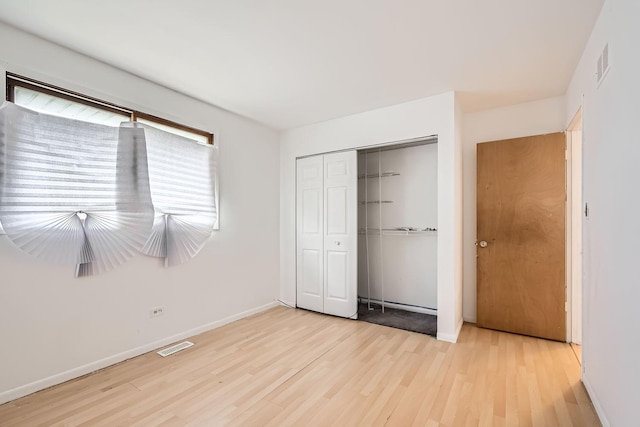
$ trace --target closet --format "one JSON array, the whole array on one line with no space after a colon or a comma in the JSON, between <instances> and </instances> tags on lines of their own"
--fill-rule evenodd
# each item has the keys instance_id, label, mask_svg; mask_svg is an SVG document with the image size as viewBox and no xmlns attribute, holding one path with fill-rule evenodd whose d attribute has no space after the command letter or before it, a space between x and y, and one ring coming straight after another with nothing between
<instances>
[{"instance_id":1,"label":"closet","mask_svg":"<svg viewBox=\"0 0 640 427\"><path fill-rule=\"evenodd\" d=\"M358 318L358 302L367 304L367 310L377 307L382 311L387 307L428 314L437 314L437 137L431 137L417 141L372 148L316 155L297 159L296 168L296 287L297 307L348 318Z\"/></svg>"},{"instance_id":2,"label":"closet","mask_svg":"<svg viewBox=\"0 0 640 427\"><path fill-rule=\"evenodd\" d=\"M297 159L296 172L296 215L297 245L296 249L297 283L297 307L344 317L357 317L357 156L355 151L347 151Z\"/></svg>"},{"instance_id":3,"label":"closet","mask_svg":"<svg viewBox=\"0 0 640 427\"><path fill-rule=\"evenodd\" d=\"M375 308L382 310L386 307L437 315L437 137L415 142L363 150L358 152L358 296L360 301L366 303L369 309Z\"/></svg>"}]
</instances>

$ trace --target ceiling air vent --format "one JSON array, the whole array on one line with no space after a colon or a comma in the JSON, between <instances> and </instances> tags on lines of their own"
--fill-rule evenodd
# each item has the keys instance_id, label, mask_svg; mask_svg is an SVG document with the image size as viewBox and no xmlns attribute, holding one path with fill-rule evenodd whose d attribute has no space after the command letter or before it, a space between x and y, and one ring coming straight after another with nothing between
<instances>
[{"instance_id":1,"label":"ceiling air vent","mask_svg":"<svg viewBox=\"0 0 640 427\"><path fill-rule=\"evenodd\" d=\"M604 79L610 67L609 55L608 42L604 47L604 48L598 59L597 64L597 83L599 86Z\"/></svg>"},{"instance_id":2,"label":"ceiling air vent","mask_svg":"<svg viewBox=\"0 0 640 427\"><path fill-rule=\"evenodd\" d=\"M194 345L192 342L186 341L181 343L180 343L164 349L157 352L160 356L165 357L166 357L173 354L190 347Z\"/></svg>"}]
</instances>

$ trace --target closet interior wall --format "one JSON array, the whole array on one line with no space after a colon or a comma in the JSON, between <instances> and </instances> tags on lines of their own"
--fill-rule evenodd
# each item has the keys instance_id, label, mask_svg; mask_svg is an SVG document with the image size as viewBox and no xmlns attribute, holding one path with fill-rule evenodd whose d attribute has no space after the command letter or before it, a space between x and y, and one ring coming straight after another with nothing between
<instances>
[{"instance_id":1,"label":"closet interior wall","mask_svg":"<svg viewBox=\"0 0 640 427\"><path fill-rule=\"evenodd\" d=\"M362 302L381 303L385 306L437 315L437 143L431 140L419 145L377 148L358 151L358 297Z\"/></svg>"}]
</instances>

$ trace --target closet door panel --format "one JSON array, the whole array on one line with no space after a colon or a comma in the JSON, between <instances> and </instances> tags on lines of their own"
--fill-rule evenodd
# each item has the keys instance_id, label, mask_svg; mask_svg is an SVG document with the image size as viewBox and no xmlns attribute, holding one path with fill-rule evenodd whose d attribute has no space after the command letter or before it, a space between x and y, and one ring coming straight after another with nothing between
<instances>
[{"instance_id":1,"label":"closet door panel","mask_svg":"<svg viewBox=\"0 0 640 427\"><path fill-rule=\"evenodd\" d=\"M348 252L327 251L327 271L328 275L327 280L327 299L342 302L348 302L349 292L348 286L349 282L348 278L349 268L347 267L348 259ZM354 313L349 313L350 315Z\"/></svg>"},{"instance_id":2,"label":"closet door panel","mask_svg":"<svg viewBox=\"0 0 640 427\"><path fill-rule=\"evenodd\" d=\"M327 188L327 234L331 236L332 235L343 236L347 234L348 230L347 226L348 220L347 216L348 212L347 205L347 187L339 187L335 188Z\"/></svg>"},{"instance_id":3,"label":"closet door panel","mask_svg":"<svg viewBox=\"0 0 640 427\"><path fill-rule=\"evenodd\" d=\"M303 297L320 298L322 297L322 252L317 250L311 250L307 249L302 251L302 266L301 270L302 274L302 280L300 284Z\"/></svg>"},{"instance_id":4,"label":"closet door panel","mask_svg":"<svg viewBox=\"0 0 640 427\"><path fill-rule=\"evenodd\" d=\"M321 189L316 188L310 189L302 190L302 223L303 233L308 236L313 235L320 235L322 228L322 211L321 207L322 199L322 193Z\"/></svg>"},{"instance_id":5,"label":"closet door panel","mask_svg":"<svg viewBox=\"0 0 640 427\"><path fill-rule=\"evenodd\" d=\"M326 232L324 238L324 313L345 317L355 317L357 313L357 160L355 151L324 155L324 224Z\"/></svg>"},{"instance_id":6,"label":"closet door panel","mask_svg":"<svg viewBox=\"0 0 640 427\"><path fill-rule=\"evenodd\" d=\"M324 239L324 225L323 221L324 209L323 184L323 160L322 156L307 158L297 160L297 195L296 199L297 257L297 306L303 308L320 312L324 312L324 253L323 249Z\"/></svg>"}]
</instances>

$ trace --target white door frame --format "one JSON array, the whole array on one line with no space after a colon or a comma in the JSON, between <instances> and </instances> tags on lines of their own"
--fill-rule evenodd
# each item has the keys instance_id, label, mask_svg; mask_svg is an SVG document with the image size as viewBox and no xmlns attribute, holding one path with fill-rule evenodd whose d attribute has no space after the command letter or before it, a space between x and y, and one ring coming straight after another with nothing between
<instances>
[{"instance_id":1,"label":"white door frame","mask_svg":"<svg viewBox=\"0 0 640 427\"><path fill-rule=\"evenodd\" d=\"M566 136L567 140L566 151L566 187L567 191L566 214L566 284L567 342L582 344L582 200L582 108L580 108L575 115L567 129Z\"/></svg>"}]
</instances>

